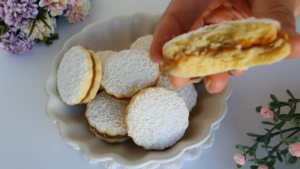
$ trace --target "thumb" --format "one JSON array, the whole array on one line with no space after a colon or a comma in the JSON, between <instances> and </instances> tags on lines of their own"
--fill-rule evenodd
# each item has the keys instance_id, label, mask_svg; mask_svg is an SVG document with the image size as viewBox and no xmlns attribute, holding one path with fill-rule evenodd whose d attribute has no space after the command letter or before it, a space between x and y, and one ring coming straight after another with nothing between
<instances>
[{"instance_id":1,"label":"thumb","mask_svg":"<svg viewBox=\"0 0 300 169\"><path fill-rule=\"evenodd\" d=\"M289 34L290 40L290 44L292 49L291 54L286 58L296 58L300 56L300 35L297 33L296 28L296 19L294 13L296 5L296 0L251 0L250 3L254 17L261 18L267 18L274 19L280 22L283 30L284 30Z\"/></svg>"}]
</instances>

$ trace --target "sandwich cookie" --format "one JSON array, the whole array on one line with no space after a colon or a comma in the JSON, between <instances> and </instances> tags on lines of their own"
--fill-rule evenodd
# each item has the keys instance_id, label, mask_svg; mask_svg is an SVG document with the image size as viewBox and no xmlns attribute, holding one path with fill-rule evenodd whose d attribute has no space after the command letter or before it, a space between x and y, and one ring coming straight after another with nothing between
<instances>
[{"instance_id":1,"label":"sandwich cookie","mask_svg":"<svg viewBox=\"0 0 300 169\"><path fill-rule=\"evenodd\" d=\"M261 19L251 18L246 20L225 22L218 24L207 26L199 29L179 36L166 43L163 48L164 65L170 75L178 77L183 77L187 78L192 77L202 77L232 70L245 70L253 66L271 64L281 60L290 54L291 50L287 33L282 31L280 23L277 21L269 19Z\"/></svg>"},{"instance_id":2,"label":"sandwich cookie","mask_svg":"<svg viewBox=\"0 0 300 169\"><path fill-rule=\"evenodd\" d=\"M161 87L153 87L151 88L144 89L134 96L126 109L126 114L125 121L127 128L128 134L133 140L137 145L142 146L146 149L162 150L169 147L173 146L178 140L182 138L189 124L189 111L186 106L185 101L174 91Z\"/></svg>"},{"instance_id":3,"label":"sandwich cookie","mask_svg":"<svg viewBox=\"0 0 300 169\"><path fill-rule=\"evenodd\" d=\"M104 51L99 51L96 53L99 57L101 61L101 63L105 62L106 60L106 58L108 58L114 54L118 53L117 52L108 50ZM105 90L102 86L101 84L99 90L100 91L104 91Z\"/></svg>"},{"instance_id":4,"label":"sandwich cookie","mask_svg":"<svg viewBox=\"0 0 300 169\"><path fill-rule=\"evenodd\" d=\"M57 76L57 84L58 92L63 102L69 105L83 104L94 98L99 88L101 80L102 74L101 63L98 57L93 51L89 51L80 46L75 46L68 50L64 55L59 65Z\"/></svg>"},{"instance_id":5,"label":"sandwich cookie","mask_svg":"<svg viewBox=\"0 0 300 169\"><path fill-rule=\"evenodd\" d=\"M127 105L120 102L116 100L110 96L104 91L97 95L94 99L87 104L87 109L85 115L88 121L90 129L99 139L104 140L111 143L116 142L123 142L130 138L127 136L126 126L124 120L125 116L125 112Z\"/></svg>"},{"instance_id":6,"label":"sandwich cookie","mask_svg":"<svg viewBox=\"0 0 300 169\"><path fill-rule=\"evenodd\" d=\"M189 84L181 88L176 89L171 86L169 81L168 77L166 77L162 75L160 75L160 80L158 84L156 85L159 87L164 87L170 90L173 90L178 93L179 96L184 99L185 102L187 107L189 109L190 113L191 111L195 106L197 102L197 92L193 84Z\"/></svg>"},{"instance_id":7,"label":"sandwich cookie","mask_svg":"<svg viewBox=\"0 0 300 169\"><path fill-rule=\"evenodd\" d=\"M136 41L131 44L130 49L134 49L146 51L148 53L149 53L153 39L153 35L148 35L141 37L136 40Z\"/></svg>"},{"instance_id":8,"label":"sandwich cookie","mask_svg":"<svg viewBox=\"0 0 300 169\"><path fill-rule=\"evenodd\" d=\"M125 50L113 55L108 58L102 63L103 73L101 84L107 93L119 99L129 99L139 92L141 90L155 85L159 75L159 69L158 64L153 63L149 58L147 52L140 50Z\"/></svg>"}]
</instances>

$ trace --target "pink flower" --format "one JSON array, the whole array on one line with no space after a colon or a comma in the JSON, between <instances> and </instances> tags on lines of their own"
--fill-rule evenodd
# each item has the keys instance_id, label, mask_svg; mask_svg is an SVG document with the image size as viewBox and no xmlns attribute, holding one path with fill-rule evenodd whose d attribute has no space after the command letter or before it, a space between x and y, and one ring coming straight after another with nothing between
<instances>
[{"instance_id":1,"label":"pink flower","mask_svg":"<svg viewBox=\"0 0 300 169\"><path fill-rule=\"evenodd\" d=\"M64 10L67 8L67 0L41 0L39 3L39 5L40 7L49 6L48 12L49 10L52 17L53 16L62 15Z\"/></svg>"},{"instance_id":2,"label":"pink flower","mask_svg":"<svg viewBox=\"0 0 300 169\"><path fill-rule=\"evenodd\" d=\"M234 159L236 163L243 166L244 164L245 166L245 157L237 153L237 154L234 155Z\"/></svg>"},{"instance_id":3,"label":"pink flower","mask_svg":"<svg viewBox=\"0 0 300 169\"><path fill-rule=\"evenodd\" d=\"M289 146L289 151L291 154L291 155L299 158L300 156L300 144L298 141L297 143L291 144Z\"/></svg>"},{"instance_id":4,"label":"pink flower","mask_svg":"<svg viewBox=\"0 0 300 169\"><path fill-rule=\"evenodd\" d=\"M68 21L71 23L76 23L83 20L88 16L90 8L91 8L91 4L89 0L69 0L69 8L64 16L66 16Z\"/></svg>"},{"instance_id":5,"label":"pink flower","mask_svg":"<svg viewBox=\"0 0 300 169\"><path fill-rule=\"evenodd\" d=\"M258 169L268 169L268 166L263 165L259 165Z\"/></svg>"},{"instance_id":6,"label":"pink flower","mask_svg":"<svg viewBox=\"0 0 300 169\"><path fill-rule=\"evenodd\" d=\"M271 118L271 117L273 113L268 107L262 107L260 111L262 113L260 114L264 116L264 118Z\"/></svg>"}]
</instances>

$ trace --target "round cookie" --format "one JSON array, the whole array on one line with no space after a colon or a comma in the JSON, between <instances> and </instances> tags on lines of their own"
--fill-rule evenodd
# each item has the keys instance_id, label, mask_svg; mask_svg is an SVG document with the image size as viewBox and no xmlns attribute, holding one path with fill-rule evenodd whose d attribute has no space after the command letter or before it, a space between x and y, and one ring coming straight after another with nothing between
<instances>
[{"instance_id":1,"label":"round cookie","mask_svg":"<svg viewBox=\"0 0 300 169\"><path fill-rule=\"evenodd\" d=\"M164 65L170 75L177 77L191 78L192 77L202 77L232 70L246 70L255 66L271 64L278 62L287 57L291 52L291 47L289 43L289 35L283 30L282 30L280 22L272 19L266 19L251 18L243 20L224 22L203 27L178 36L166 43L163 48Z\"/></svg>"},{"instance_id":2,"label":"round cookie","mask_svg":"<svg viewBox=\"0 0 300 169\"><path fill-rule=\"evenodd\" d=\"M97 95L94 99L87 104L87 109L85 115L88 121L90 126L90 130L99 138L108 142L123 142L129 138L127 134L126 127L124 120L125 116L125 112L127 105L115 100L115 99L110 96L104 91Z\"/></svg>"},{"instance_id":3,"label":"round cookie","mask_svg":"<svg viewBox=\"0 0 300 169\"><path fill-rule=\"evenodd\" d=\"M189 112L185 104L185 101L174 91L161 87L154 87L152 88L144 89L132 98L132 99L126 110L126 114L125 121L127 128L128 134L133 140L137 145L142 146L146 149L162 150L169 147L173 146L178 140L182 138L189 124Z\"/></svg>"},{"instance_id":4,"label":"round cookie","mask_svg":"<svg viewBox=\"0 0 300 169\"><path fill-rule=\"evenodd\" d=\"M197 102L197 92L193 84L189 84L181 88L176 89L171 86L169 81L168 77L167 77L160 75L160 83L156 85L160 87L164 87L170 90L173 90L178 93L178 95L184 99L187 107L189 109L190 113L191 111L196 104Z\"/></svg>"},{"instance_id":5,"label":"round cookie","mask_svg":"<svg viewBox=\"0 0 300 169\"><path fill-rule=\"evenodd\" d=\"M91 56L93 63L93 74L92 83L90 88L88 92L87 93L86 97L80 102L82 103L87 103L95 97L100 87L101 80L102 76L102 68L100 59L98 55L94 52L90 50L88 50Z\"/></svg>"},{"instance_id":6,"label":"round cookie","mask_svg":"<svg viewBox=\"0 0 300 169\"><path fill-rule=\"evenodd\" d=\"M101 63L105 62L105 59L113 55L114 54L118 53L117 52L108 50L104 51L98 51L96 54L99 56ZM100 91L104 91L105 90L102 86L101 84L99 90Z\"/></svg>"},{"instance_id":7,"label":"round cookie","mask_svg":"<svg viewBox=\"0 0 300 169\"><path fill-rule=\"evenodd\" d=\"M90 89L91 83L93 76L93 62L89 53L89 52L80 46L75 46L68 50L64 55L59 65L57 76L57 84L58 92L63 102L69 105L73 105L78 104L84 99L87 94L88 90Z\"/></svg>"},{"instance_id":8,"label":"round cookie","mask_svg":"<svg viewBox=\"0 0 300 169\"><path fill-rule=\"evenodd\" d=\"M105 51L99 51L96 53L99 57L101 61L101 62L105 62L105 59L109 58L111 56L117 53L118 52L107 50Z\"/></svg>"},{"instance_id":9,"label":"round cookie","mask_svg":"<svg viewBox=\"0 0 300 169\"><path fill-rule=\"evenodd\" d=\"M153 39L153 35L147 35L142 37L141 37L136 40L136 41L131 44L130 49L136 49L146 51L148 54L150 50L150 49Z\"/></svg>"},{"instance_id":10,"label":"round cookie","mask_svg":"<svg viewBox=\"0 0 300 169\"><path fill-rule=\"evenodd\" d=\"M119 99L130 98L132 97L141 90L155 85L159 75L159 69L158 64L153 63L149 58L147 52L140 50L125 50L113 55L105 60L102 65L103 75L102 79L101 84L107 93Z\"/></svg>"}]
</instances>

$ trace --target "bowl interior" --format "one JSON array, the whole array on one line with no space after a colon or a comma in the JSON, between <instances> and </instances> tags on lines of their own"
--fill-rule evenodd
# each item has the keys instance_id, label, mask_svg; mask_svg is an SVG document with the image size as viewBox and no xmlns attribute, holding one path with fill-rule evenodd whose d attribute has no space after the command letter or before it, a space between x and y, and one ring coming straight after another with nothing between
<instances>
[{"instance_id":1,"label":"bowl interior","mask_svg":"<svg viewBox=\"0 0 300 169\"><path fill-rule=\"evenodd\" d=\"M196 147L202 144L206 141L210 134L212 125L218 123L224 116L226 112L226 100L230 94L232 86L228 85L224 91L218 94L212 95L206 92L204 85L200 83L195 86L198 93L198 101L196 106L190 114L190 123L183 138L171 148L161 151L148 151L134 144L131 139L123 143L107 143L96 138L89 130L87 121L85 117L85 113L86 105L69 106L61 101L57 91L56 82L56 73L63 54L73 46L78 45L94 51L108 50L119 51L129 49L130 45L139 37L149 34L153 34L155 27L161 16L162 15L152 15L140 13L129 16L121 16L113 18L104 22L95 23L88 26L78 34L69 39L65 44L61 52L53 60L51 73L46 83L45 88L49 97L47 105L47 114L50 119L57 123L59 131L63 139L69 144L75 147L80 147L84 154L90 159L96 161L114 160L123 166L132 167L139 167L151 163L167 162L175 159L181 155L187 149Z\"/></svg>"}]
</instances>

